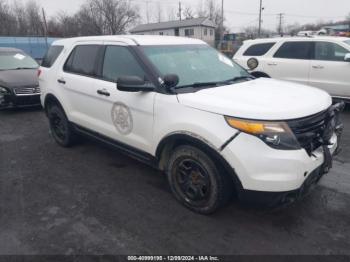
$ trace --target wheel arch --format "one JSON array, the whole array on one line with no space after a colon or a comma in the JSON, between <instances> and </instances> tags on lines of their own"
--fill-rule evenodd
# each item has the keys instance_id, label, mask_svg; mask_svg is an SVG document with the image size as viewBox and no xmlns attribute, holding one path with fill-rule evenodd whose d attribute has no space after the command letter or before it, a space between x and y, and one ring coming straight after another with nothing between
<instances>
[{"instance_id":1,"label":"wheel arch","mask_svg":"<svg viewBox=\"0 0 350 262\"><path fill-rule=\"evenodd\" d=\"M48 114L48 105L51 103L57 104L59 106L63 109L63 106L62 105L56 96L52 94L47 94L44 101L44 109L46 114Z\"/></svg>"},{"instance_id":2,"label":"wheel arch","mask_svg":"<svg viewBox=\"0 0 350 262\"><path fill-rule=\"evenodd\" d=\"M213 159L218 168L224 172L231 177L237 191L242 189L242 185L239 179L234 170L230 165L224 158L217 150L216 148L203 138L199 136L185 132L181 133L176 133L169 135L161 140L157 148L156 153L156 157L158 161L158 166L160 170L164 171L173 150L177 147L183 145L188 145L193 146L201 150Z\"/></svg>"},{"instance_id":3,"label":"wheel arch","mask_svg":"<svg viewBox=\"0 0 350 262\"><path fill-rule=\"evenodd\" d=\"M255 71L250 74L257 78L263 78L261 77L266 78L271 78L269 75L264 72L260 71Z\"/></svg>"}]
</instances>

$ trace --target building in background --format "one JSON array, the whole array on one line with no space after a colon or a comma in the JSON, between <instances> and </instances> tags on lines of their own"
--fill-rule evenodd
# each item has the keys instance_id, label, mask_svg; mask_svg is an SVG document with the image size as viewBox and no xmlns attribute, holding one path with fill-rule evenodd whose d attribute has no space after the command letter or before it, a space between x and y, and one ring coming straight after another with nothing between
<instances>
[{"instance_id":1,"label":"building in background","mask_svg":"<svg viewBox=\"0 0 350 262\"><path fill-rule=\"evenodd\" d=\"M40 62L43 58L48 48L52 43L53 41L57 40L57 38L53 38L37 37L0 37L0 47L10 47L20 49L22 50L33 58Z\"/></svg>"},{"instance_id":2,"label":"building in background","mask_svg":"<svg viewBox=\"0 0 350 262\"><path fill-rule=\"evenodd\" d=\"M350 37L350 24L338 24L336 25L329 25L323 26L323 28L322 29L326 31L328 35L342 36L346 36Z\"/></svg>"},{"instance_id":3,"label":"building in background","mask_svg":"<svg viewBox=\"0 0 350 262\"><path fill-rule=\"evenodd\" d=\"M215 31L216 27L215 23L207 18L193 18L195 19L190 19L165 22L145 24L142 24L129 31L133 34L146 35L161 35L178 36L194 38L200 39L208 43L209 45L214 46L215 44Z\"/></svg>"}]
</instances>

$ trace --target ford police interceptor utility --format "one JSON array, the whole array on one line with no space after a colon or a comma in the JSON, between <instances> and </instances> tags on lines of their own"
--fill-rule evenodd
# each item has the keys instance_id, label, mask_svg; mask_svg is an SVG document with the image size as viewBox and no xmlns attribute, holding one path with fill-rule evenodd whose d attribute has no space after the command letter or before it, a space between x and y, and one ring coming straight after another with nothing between
<instances>
[{"instance_id":1,"label":"ford police interceptor utility","mask_svg":"<svg viewBox=\"0 0 350 262\"><path fill-rule=\"evenodd\" d=\"M242 199L250 199L272 203L280 203L300 198L331 168L333 156L337 149L342 127L338 117L342 104L332 105L331 97L324 91L292 83L268 79L255 79L238 65L200 40L165 36L136 36L128 35L75 38L56 41L50 49L39 72L39 80L42 92L41 99L49 120L51 132L57 143L65 148L73 145L78 135L93 137L161 170L166 174L173 194L184 205L194 211L204 214L211 213L226 203L234 192Z\"/></svg>"}]
</instances>

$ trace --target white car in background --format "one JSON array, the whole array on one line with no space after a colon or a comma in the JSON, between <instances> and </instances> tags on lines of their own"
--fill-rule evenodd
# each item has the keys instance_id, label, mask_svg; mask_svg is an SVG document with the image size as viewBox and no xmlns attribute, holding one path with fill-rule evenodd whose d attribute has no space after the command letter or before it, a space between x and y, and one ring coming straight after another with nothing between
<instances>
[{"instance_id":1,"label":"white car in background","mask_svg":"<svg viewBox=\"0 0 350 262\"><path fill-rule=\"evenodd\" d=\"M290 37L286 38L276 38L251 40L245 41L243 45L234 56L234 60L242 66L250 71L253 76L258 77L269 77L277 79L286 80L317 87L326 91L334 97L350 101L350 38L334 37Z\"/></svg>"}]
</instances>

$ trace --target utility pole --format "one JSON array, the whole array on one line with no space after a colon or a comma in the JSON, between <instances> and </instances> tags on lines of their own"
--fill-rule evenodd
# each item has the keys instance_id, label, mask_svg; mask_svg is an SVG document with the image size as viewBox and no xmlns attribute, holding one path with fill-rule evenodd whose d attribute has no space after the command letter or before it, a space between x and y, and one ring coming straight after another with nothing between
<instances>
[{"instance_id":1,"label":"utility pole","mask_svg":"<svg viewBox=\"0 0 350 262\"><path fill-rule=\"evenodd\" d=\"M181 22L182 18L182 9L181 2L179 2L179 11L178 16Z\"/></svg>"},{"instance_id":2,"label":"utility pole","mask_svg":"<svg viewBox=\"0 0 350 262\"><path fill-rule=\"evenodd\" d=\"M150 21L149 8L149 1L146 1L146 11L147 23L151 22Z\"/></svg>"},{"instance_id":3,"label":"utility pole","mask_svg":"<svg viewBox=\"0 0 350 262\"><path fill-rule=\"evenodd\" d=\"M279 13L281 14L278 14L279 23L278 24L278 29L277 27L279 35L283 36L283 25L284 13Z\"/></svg>"},{"instance_id":4,"label":"utility pole","mask_svg":"<svg viewBox=\"0 0 350 262\"><path fill-rule=\"evenodd\" d=\"M48 29L46 17L45 13L44 8L42 8L42 12L44 25L45 33L45 38L46 48L48 48Z\"/></svg>"},{"instance_id":5,"label":"utility pole","mask_svg":"<svg viewBox=\"0 0 350 262\"><path fill-rule=\"evenodd\" d=\"M222 0L222 4L221 17L221 34L220 36L221 40L220 38L221 42L222 42L224 38L224 0Z\"/></svg>"},{"instance_id":6,"label":"utility pole","mask_svg":"<svg viewBox=\"0 0 350 262\"><path fill-rule=\"evenodd\" d=\"M258 33L258 37L262 36L261 35L262 19L262 13L263 9L262 4L262 0L260 0L259 15L259 20Z\"/></svg>"}]
</instances>

